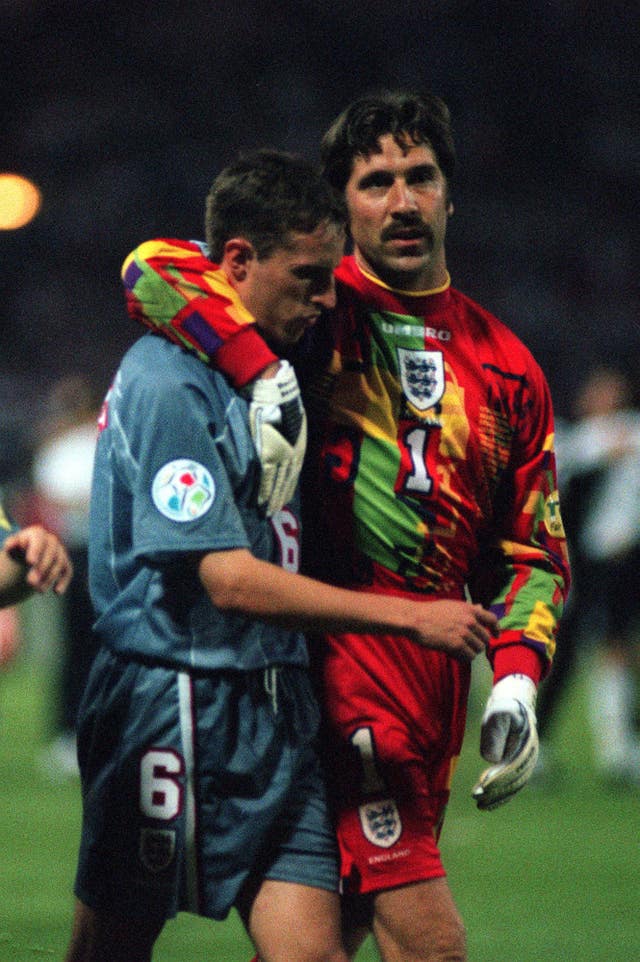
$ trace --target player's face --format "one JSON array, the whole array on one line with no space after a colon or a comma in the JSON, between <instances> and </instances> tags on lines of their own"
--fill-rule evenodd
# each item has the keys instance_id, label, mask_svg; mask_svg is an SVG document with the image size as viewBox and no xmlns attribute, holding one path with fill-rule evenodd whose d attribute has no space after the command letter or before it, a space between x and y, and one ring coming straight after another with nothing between
<instances>
[{"instance_id":1,"label":"player's face","mask_svg":"<svg viewBox=\"0 0 640 962\"><path fill-rule=\"evenodd\" d=\"M355 158L345 192L356 256L362 267L392 287L411 291L430 290L446 282L445 236L448 217L452 211L446 178L439 167L435 153L428 144L399 146L390 135L383 135L378 142L382 152Z\"/></svg>"},{"instance_id":2,"label":"player's face","mask_svg":"<svg viewBox=\"0 0 640 962\"><path fill-rule=\"evenodd\" d=\"M290 243L285 247L278 248L266 257L252 261L242 295L244 303L256 318L258 325L269 339L277 345L291 345L299 341L307 329L315 324L323 309L333 309L336 301L334 271L343 254L345 239L344 231L335 225L324 223L309 234L294 232L289 235Z\"/></svg>"}]
</instances>

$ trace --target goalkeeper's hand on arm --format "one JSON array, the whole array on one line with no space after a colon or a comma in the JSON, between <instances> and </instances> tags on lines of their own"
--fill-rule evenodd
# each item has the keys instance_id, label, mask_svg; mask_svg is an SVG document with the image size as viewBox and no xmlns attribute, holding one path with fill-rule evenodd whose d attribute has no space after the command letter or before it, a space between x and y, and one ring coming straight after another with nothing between
<instances>
[{"instance_id":1,"label":"goalkeeper's hand on arm","mask_svg":"<svg viewBox=\"0 0 640 962\"><path fill-rule=\"evenodd\" d=\"M539 747L535 710L536 686L528 676L521 674L510 674L498 681L491 691L481 723L481 741L480 746L482 757L492 763L481 775L472 793L479 809L490 810L504 803L521 789L529 780L537 762Z\"/></svg>"},{"instance_id":2,"label":"goalkeeper's hand on arm","mask_svg":"<svg viewBox=\"0 0 640 962\"><path fill-rule=\"evenodd\" d=\"M307 431L306 417L296 376L293 367L286 361L281 361L273 376L263 376L253 381L246 390L249 395L249 419L251 432L262 467L258 499L259 506L264 507L267 515L272 516L291 500L295 492L306 449Z\"/></svg>"}]
</instances>

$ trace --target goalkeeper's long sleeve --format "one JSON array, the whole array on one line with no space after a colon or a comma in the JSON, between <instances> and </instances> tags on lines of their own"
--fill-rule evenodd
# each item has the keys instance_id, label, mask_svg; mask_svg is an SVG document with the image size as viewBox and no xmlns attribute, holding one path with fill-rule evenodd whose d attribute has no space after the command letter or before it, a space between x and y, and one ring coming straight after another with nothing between
<instances>
[{"instance_id":1,"label":"goalkeeper's long sleeve","mask_svg":"<svg viewBox=\"0 0 640 962\"><path fill-rule=\"evenodd\" d=\"M205 245L196 242L162 238L145 242L128 255L122 267L122 276L129 315L135 321L163 333L168 338L197 354L205 362L213 361L216 367L227 375L236 388L241 388L257 377L277 357L268 347L256 328L254 317L244 306L222 270L208 258Z\"/></svg>"}]
</instances>

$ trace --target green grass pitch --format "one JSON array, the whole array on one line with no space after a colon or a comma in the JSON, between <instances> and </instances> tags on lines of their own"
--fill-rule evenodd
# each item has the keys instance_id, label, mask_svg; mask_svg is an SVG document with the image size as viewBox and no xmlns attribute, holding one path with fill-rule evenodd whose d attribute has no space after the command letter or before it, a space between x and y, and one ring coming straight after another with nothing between
<instances>
[{"instance_id":1,"label":"green grass pitch","mask_svg":"<svg viewBox=\"0 0 640 962\"><path fill-rule=\"evenodd\" d=\"M479 716L490 675L481 664L475 666L466 746L454 782L454 790L441 841L450 883L467 925L470 962L626 962L640 958L640 793L608 791L596 782L591 765L589 739L585 733L584 684L588 665L586 661L559 718L554 743L563 766L562 778L549 788L530 786L504 807L489 813L478 813L468 795L481 765L477 753ZM0 673L0 962L45 962L61 960L68 940L72 907L72 886L79 827L79 791L77 781L53 782L41 772L37 759L47 736L52 658L43 655L44 647L25 646L10 670ZM184 915L166 926L157 947L153 962L249 962L252 947L235 916L224 923L214 923ZM378 956L368 942L359 953L358 962L374 962Z\"/></svg>"}]
</instances>

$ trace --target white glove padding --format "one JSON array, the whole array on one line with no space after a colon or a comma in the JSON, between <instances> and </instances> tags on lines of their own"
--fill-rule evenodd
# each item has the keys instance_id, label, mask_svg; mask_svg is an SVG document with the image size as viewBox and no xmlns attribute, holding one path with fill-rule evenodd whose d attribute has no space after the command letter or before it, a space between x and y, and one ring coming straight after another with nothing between
<instances>
[{"instance_id":1,"label":"white glove padding","mask_svg":"<svg viewBox=\"0 0 640 962\"><path fill-rule=\"evenodd\" d=\"M302 403L299 386L293 367L286 361L280 361L280 368L274 377L257 379L250 386L249 420L251 432L262 467L258 498L258 504L265 507L267 516L275 514L293 498L305 455L307 435L306 415Z\"/></svg>"},{"instance_id":2,"label":"white glove padding","mask_svg":"<svg viewBox=\"0 0 640 962\"><path fill-rule=\"evenodd\" d=\"M536 687L533 681L525 675L513 674L505 677L495 684L489 697L481 723L481 755L494 764L482 773L472 793L480 810L491 810L502 804L519 791L528 781L535 767L539 751L539 744L535 711Z\"/></svg>"}]
</instances>

